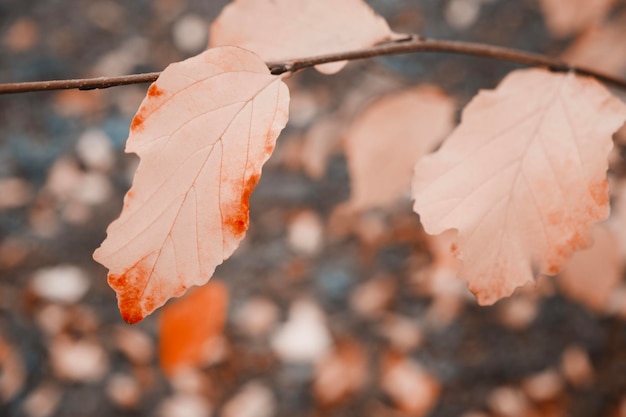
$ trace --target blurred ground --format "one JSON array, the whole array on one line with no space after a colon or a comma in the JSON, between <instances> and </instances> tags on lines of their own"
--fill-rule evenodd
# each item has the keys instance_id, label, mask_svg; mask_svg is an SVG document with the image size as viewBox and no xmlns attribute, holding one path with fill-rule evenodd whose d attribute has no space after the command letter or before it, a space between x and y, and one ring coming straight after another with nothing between
<instances>
[{"instance_id":1,"label":"blurred ground","mask_svg":"<svg viewBox=\"0 0 626 417\"><path fill-rule=\"evenodd\" d=\"M101 91L33 93L0 97L0 415L37 417L112 416L421 416L626 416L626 323L616 315L597 313L561 294L551 278L489 308L481 308L457 286L432 289L434 245L425 235L407 200L387 209L343 218L336 208L349 198L350 186L344 155L337 148L338 123L348 124L361 107L379 94L421 83L437 84L462 105L481 88L492 88L514 64L457 56L418 54L353 63L338 75L327 77L310 70L292 77L292 117L251 201L251 226L243 245L215 274L230 291L226 330L201 370L167 380L157 364L158 312L132 328L121 321L113 292L106 284L106 271L90 257L104 237L107 224L117 216L137 160L122 153L130 122L148 85L119 87ZM225 1L165 0L125 2L120 0L30 2L3 0L0 4L0 82L9 82L123 74L156 70L203 50L208 27ZM558 56L577 39L573 34L559 39L549 33L536 1L426 1L377 0L369 2L399 32L418 32L430 37L479 41ZM612 166L616 182L625 173L619 151ZM624 15L625 2L616 2L612 16ZM316 148L312 139L329 141L328 152ZM616 56L623 53L626 36L611 49ZM330 126L325 132L309 133L322 122Z\"/></svg>"}]
</instances>

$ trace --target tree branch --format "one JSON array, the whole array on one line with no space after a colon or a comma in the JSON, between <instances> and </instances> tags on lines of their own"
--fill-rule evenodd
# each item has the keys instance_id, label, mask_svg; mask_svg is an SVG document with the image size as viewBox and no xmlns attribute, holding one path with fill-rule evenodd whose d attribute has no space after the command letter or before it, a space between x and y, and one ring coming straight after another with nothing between
<instances>
[{"instance_id":1,"label":"tree branch","mask_svg":"<svg viewBox=\"0 0 626 417\"><path fill-rule=\"evenodd\" d=\"M508 48L477 43L429 39L414 35L408 35L408 37L363 49L351 51L290 60L281 62L267 62L268 67L273 74L277 75L289 72L293 72L317 65L332 62L358 60L381 56L422 52L443 53L448 53L483 57L531 66L544 66L554 71L565 72L572 71L578 74L592 76L603 82L626 90L626 80L622 79L591 69L574 66L558 59L539 54L531 53ZM113 77L103 77L95 78L0 84L0 94L5 94L66 89L79 89L83 90L107 88L116 86L152 82L158 78L159 72Z\"/></svg>"}]
</instances>

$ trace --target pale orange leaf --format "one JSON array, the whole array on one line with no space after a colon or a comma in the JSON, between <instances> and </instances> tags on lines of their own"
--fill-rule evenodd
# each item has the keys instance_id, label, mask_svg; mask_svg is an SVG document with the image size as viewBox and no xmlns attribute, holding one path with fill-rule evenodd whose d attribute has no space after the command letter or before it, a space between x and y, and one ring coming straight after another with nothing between
<instances>
[{"instance_id":1,"label":"pale orange leaf","mask_svg":"<svg viewBox=\"0 0 626 417\"><path fill-rule=\"evenodd\" d=\"M191 291L179 300L167 305L162 311L159 324L159 359L162 370L166 375L173 377L177 371L202 365L212 342L222 334L226 318L228 301L228 289L218 281L212 281Z\"/></svg>"},{"instance_id":2,"label":"pale orange leaf","mask_svg":"<svg viewBox=\"0 0 626 417\"><path fill-rule=\"evenodd\" d=\"M611 9L616 0L540 0L540 4L546 20L546 24L551 33L557 36L563 37L582 30L588 27L601 22Z\"/></svg>"},{"instance_id":3,"label":"pale orange leaf","mask_svg":"<svg viewBox=\"0 0 626 417\"><path fill-rule=\"evenodd\" d=\"M430 86L421 86L388 95L374 102L359 115L346 135L345 140L346 155L351 179L352 193L350 204L355 208L361 210L389 205L409 191L413 167L422 156L436 147L453 128L454 118L456 106L454 100L437 88Z\"/></svg>"},{"instance_id":4,"label":"pale orange leaf","mask_svg":"<svg viewBox=\"0 0 626 417\"><path fill-rule=\"evenodd\" d=\"M626 41L626 13L600 26L593 27L581 34L571 46L562 54L561 58L567 62L574 65L591 68L619 77L626 73L626 48L616 48L616 45L623 45Z\"/></svg>"},{"instance_id":5,"label":"pale orange leaf","mask_svg":"<svg viewBox=\"0 0 626 417\"><path fill-rule=\"evenodd\" d=\"M588 246L590 229L594 222L606 218L609 211L608 184L606 176L607 157L612 147L611 135L626 119L626 107L595 80L568 74L558 74L538 69L517 70L505 78L496 90L480 92L464 110L461 123L438 151L423 158L416 166L413 186L414 206L428 234L438 234L448 229L458 229L457 254L462 263L458 276L468 281L468 286L482 304L490 304L512 293L515 288L533 280L536 273L556 274L574 251Z\"/></svg>"},{"instance_id":6,"label":"pale orange leaf","mask_svg":"<svg viewBox=\"0 0 626 417\"><path fill-rule=\"evenodd\" d=\"M116 292L123 319L130 323L137 322L163 304L171 297L182 295L187 287L204 284L211 276L216 266L231 255L243 238L248 227L248 200L260 177L262 166L274 149L276 137L287 122L289 91L279 77L271 75L263 61L254 53L235 47L222 47L209 50L195 57L168 67L150 88L147 96L133 120L126 150L137 153L141 158L133 183L124 200L124 207L119 218L109 226L107 238L94 254L94 258L109 269L109 283Z\"/></svg>"},{"instance_id":7,"label":"pale orange leaf","mask_svg":"<svg viewBox=\"0 0 626 417\"><path fill-rule=\"evenodd\" d=\"M379 16L362 0L311 0L307 1L281 0L236 0L225 7L211 27L209 46L228 45L237 45L256 52L267 61L279 61L347 51L373 45L380 42L390 40L394 36L385 20ZM347 62L339 62L321 65L316 68L322 72L330 74L340 71Z\"/></svg>"}]
</instances>

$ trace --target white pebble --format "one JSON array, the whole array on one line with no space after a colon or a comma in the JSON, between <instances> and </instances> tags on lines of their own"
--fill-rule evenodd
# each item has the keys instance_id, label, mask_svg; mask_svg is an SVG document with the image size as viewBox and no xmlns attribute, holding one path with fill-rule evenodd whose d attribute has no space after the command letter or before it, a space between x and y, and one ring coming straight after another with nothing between
<instances>
[{"instance_id":1,"label":"white pebble","mask_svg":"<svg viewBox=\"0 0 626 417\"><path fill-rule=\"evenodd\" d=\"M326 355L331 345L331 337L324 321L324 317L318 306L312 302L306 301L297 301L292 304L290 311L288 320L274 335L271 341L272 348L281 359L288 362L296 362L313 363L318 361Z\"/></svg>"},{"instance_id":2,"label":"white pebble","mask_svg":"<svg viewBox=\"0 0 626 417\"><path fill-rule=\"evenodd\" d=\"M76 145L76 150L79 157L84 164L91 169L107 171L113 166L114 160L114 152L109 138L103 130L91 129L81 135Z\"/></svg>"},{"instance_id":3,"label":"white pebble","mask_svg":"<svg viewBox=\"0 0 626 417\"><path fill-rule=\"evenodd\" d=\"M73 265L61 265L53 267L40 269L35 272L31 280L32 290L39 296L50 301L65 303L76 303L85 295L89 288L90 283L84 271Z\"/></svg>"},{"instance_id":4,"label":"white pebble","mask_svg":"<svg viewBox=\"0 0 626 417\"><path fill-rule=\"evenodd\" d=\"M208 35L208 24L200 17L196 15L188 15L183 17L174 24L173 31L173 39L174 43L179 50L189 53L196 53L204 49L207 43Z\"/></svg>"}]
</instances>

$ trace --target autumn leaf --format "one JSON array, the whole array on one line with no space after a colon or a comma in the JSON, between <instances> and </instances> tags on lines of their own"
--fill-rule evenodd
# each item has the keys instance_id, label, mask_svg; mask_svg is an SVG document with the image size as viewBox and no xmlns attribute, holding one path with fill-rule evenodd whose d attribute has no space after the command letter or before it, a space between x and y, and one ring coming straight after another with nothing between
<instances>
[{"instance_id":1,"label":"autumn leaf","mask_svg":"<svg viewBox=\"0 0 626 417\"><path fill-rule=\"evenodd\" d=\"M454 249L462 263L459 276L467 280L469 289L476 295L480 304L491 304L532 279L536 273L556 274L574 251L588 246L590 230L593 223L606 218L609 211L608 185L606 175L608 155L612 147L611 135L626 119L626 106L611 95L595 80L570 74L557 74L538 69L517 70L505 78L496 90L480 92L463 111L462 122L436 153L424 157L416 166L413 185L414 207L429 234L438 234L448 229L458 229L458 239Z\"/></svg>"},{"instance_id":2,"label":"autumn leaf","mask_svg":"<svg viewBox=\"0 0 626 417\"><path fill-rule=\"evenodd\" d=\"M623 45L626 41L626 13L622 13L621 15L600 26L593 27L587 30L579 36L571 46L562 54L561 58L571 64L578 66L590 68L610 74L620 78L626 71L626 49L622 48L615 48L615 45Z\"/></svg>"},{"instance_id":3,"label":"autumn leaf","mask_svg":"<svg viewBox=\"0 0 626 417\"><path fill-rule=\"evenodd\" d=\"M159 323L159 359L161 367L165 374L171 377L175 375L178 370L202 365L210 348L211 343L215 343L217 339L222 333L226 319L228 299L228 292L226 287L218 281L212 281L191 291L179 300L167 305L162 311Z\"/></svg>"},{"instance_id":4,"label":"autumn leaf","mask_svg":"<svg viewBox=\"0 0 626 417\"><path fill-rule=\"evenodd\" d=\"M137 153L141 158L132 186L125 197L122 213L107 229L107 238L94 254L94 259L109 268L108 282L117 293L119 306L124 320L134 324L166 302L170 297L179 296L190 286L204 284L211 276L216 266L231 255L243 238L248 227L248 200L259 179L262 166L274 149L276 138L286 123L288 110L288 90L279 77L271 75L264 62L254 53L235 47L219 47L168 67L151 87L132 123L126 151Z\"/></svg>"},{"instance_id":5,"label":"autumn leaf","mask_svg":"<svg viewBox=\"0 0 626 417\"><path fill-rule=\"evenodd\" d=\"M608 14L616 0L540 0L541 7L545 16L547 26L554 35L562 37L569 35L601 22L604 17Z\"/></svg>"},{"instance_id":6,"label":"autumn leaf","mask_svg":"<svg viewBox=\"0 0 626 417\"><path fill-rule=\"evenodd\" d=\"M228 45L236 45L257 52L265 61L279 61L340 52L370 46L383 41L391 40L394 36L385 20L379 16L362 0L313 0L309 1L279 0L235 0L224 8L220 15L213 23L210 31L209 46ZM346 65L346 61L326 64L316 67L319 71L329 74L336 73Z\"/></svg>"},{"instance_id":7,"label":"autumn leaf","mask_svg":"<svg viewBox=\"0 0 626 417\"><path fill-rule=\"evenodd\" d=\"M388 95L374 102L359 115L348 132L345 139L346 156L350 174L352 190L350 203L353 208L361 210L377 207L385 207L409 191L413 167L422 156L437 146L452 129L456 107L454 101L439 89L431 86L421 86Z\"/></svg>"}]
</instances>

